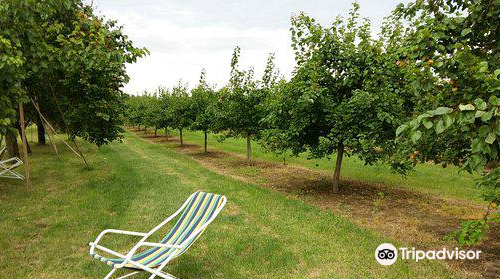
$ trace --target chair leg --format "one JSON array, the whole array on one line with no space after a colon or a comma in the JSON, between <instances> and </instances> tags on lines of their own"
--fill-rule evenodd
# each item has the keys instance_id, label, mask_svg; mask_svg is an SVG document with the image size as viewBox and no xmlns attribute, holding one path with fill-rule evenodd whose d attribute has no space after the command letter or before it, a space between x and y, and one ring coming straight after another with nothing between
<instances>
[{"instance_id":1,"label":"chair leg","mask_svg":"<svg viewBox=\"0 0 500 279\"><path fill-rule=\"evenodd\" d=\"M119 269L115 268L109 272L104 278L104 279L108 279L112 277L111 276Z\"/></svg>"},{"instance_id":2,"label":"chair leg","mask_svg":"<svg viewBox=\"0 0 500 279\"><path fill-rule=\"evenodd\" d=\"M153 274L149 277L149 279L153 279L157 276L160 276L161 278L170 279L179 279L174 276L170 274L163 272L162 269L166 266L169 261L169 260L165 261L155 270L155 273L151 273Z\"/></svg>"},{"instance_id":3,"label":"chair leg","mask_svg":"<svg viewBox=\"0 0 500 279\"><path fill-rule=\"evenodd\" d=\"M163 274L167 276L167 278L172 279L178 279L178 278L170 274L162 272Z\"/></svg>"},{"instance_id":4,"label":"chair leg","mask_svg":"<svg viewBox=\"0 0 500 279\"><path fill-rule=\"evenodd\" d=\"M24 176L16 172L11 169L7 168L3 166L0 166L5 170L1 171L0 172L0 177L11 178L24 180Z\"/></svg>"},{"instance_id":5,"label":"chair leg","mask_svg":"<svg viewBox=\"0 0 500 279\"><path fill-rule=\"evenodd\" d=\"M159 274L153 274L147 279L153 279L157 276L158 276L165 279L177 279L179 278L175 277L172 275L164 272L158 271Z\"/></svg>"},{"instance_id":6,"label":"chair leg","mask_svg":"<svg viewBox=\"0 0 500 279\"><path fill-rule=\"evenodd\" d=\"M136 274L141 273L141 271L136 271L125 275L118 278L116 279L121 279L130 277Z\"/></svg>"}]
</instances>

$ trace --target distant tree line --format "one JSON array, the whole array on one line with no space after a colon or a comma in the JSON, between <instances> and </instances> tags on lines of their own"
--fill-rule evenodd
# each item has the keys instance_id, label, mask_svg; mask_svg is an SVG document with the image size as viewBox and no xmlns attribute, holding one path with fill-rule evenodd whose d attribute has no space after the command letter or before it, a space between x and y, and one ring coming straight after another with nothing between
<instances>
[{"instance_id":1,"label":"distant tree line","mask_svg":"<svg viewBox=\"0 0 500 279\"><path fill-rule=\"evenodd\" d=\"M275 67L273 53L269 56L265 72L261 80L254 80L253 69L246 71L239 68L240 49L236 47L231 62L231 76L228 85L219 90L207 82L205 70L202 70L198 86L189 91L187 87L180 83L171 89L159 87L155 92L146 92L141 96L130 96L125 100L128 106L127 117L129 123L145 130L149 127L153 127L156 135L158 129L164 129L168 135L168 128L179 130L181 146L183 142L183 130L188 129L204 132L204 145L204 149L207 153L207 133L222 133L224 137L243 137L247 139L247 163L252 164L251 147L251 140L260 139L265 126L263 119L266 114L265 100L271 95L279 76Z\"/></svg>"}]
</instances>

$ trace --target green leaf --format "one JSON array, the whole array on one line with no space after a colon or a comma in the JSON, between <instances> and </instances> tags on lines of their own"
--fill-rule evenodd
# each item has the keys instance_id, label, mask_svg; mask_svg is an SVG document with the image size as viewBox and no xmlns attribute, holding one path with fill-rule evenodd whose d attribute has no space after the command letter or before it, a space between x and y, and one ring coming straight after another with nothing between
<instances>
[{"instance_id":1,"label":"green leaf","mask_svg":"<svg viewBox=\"0 0 500 279\"><path fill-rule=\"evenodd\" d=\"M421 139L422 133L421 131L417 130L416 132L415 130L411 136L411 139L413 143L415 143L419 141Z\"/></svg>"},{"instance_id":2,"label":"green leaf","mask_svg":"<svg viewBox=\"0 0 500 279\"><path fill-rule=\"evenodd\" d=\"M461 35L461 36L465 36L469 34L471 31L471 29L470 28L466 28L462 30Z\"/></svg>"},{"instance_id":3,"label":"green leaf","mask_svg":"<svg viewBox=\"0 0 500 279\"><path fill-rule=\"evenodd\" d=\"M454 122L454 118L453 118L449 115L444 115L443 119L444 121L445 128L447 128L451 126Z\"/></svg>"},{"instance_id":4,"label":"green leaf","mask_svg":"<svg viewBox=\"0 0 500 279\"><path fill-rule=\"evenodd\" d=\"M425 118L422 120L422 124L426 127L425 128L429 129L433 127L433 124L429 119Z\"/></svg>"},{"instance_id":5,"label":"green leaf","mask_svg":"<svg viewBox=\"0 0 500 279\"><path fill-rule=\"evenodd\" d=\"M481 151L482 149L482 144L480 140L476 138L472 140L471 147L471 151L475 153Z\"/></svg>"},{"instance_id":6,"label":"green leaf","mask_svg":"<svg viewBox=\"0 0 500 279\"><path fill-rule=\"evenodd\" d=\"M496 69L494 72L495 77L498 78L500 74L500 69Z\"/></svg>"},{"instance_id":7,"label":"green leaf","mask_svg":"<svg viewBox=\"0 0 500 279\"><path fill-rule=\"evenodd\" d=\"M479 72L482 73L486 72L488 69L488 63L487 61L483 61L479 63L480 69L479 67Z\"/></svg>"},{"instance_id":8,"label":"green leaf","mask_svg":"<svg viewBox=\"0 0 500 279\"><path fill-rule=\"evenodd\" d=\"M437 134L442 134L440 133L444 132L445 128L444 123L442 119L440 119L437 123L434 128L435 128L436 135Z\"/></svg>"},{"instance_id":9,"label":"green leaf","mask_svg":"<svg viewBox=\"0 0 500 279\"><path fill-rule=\"evenodd\" d=\"M404 124L400 126L396 129L396 136L398 136L404 131L408 128L408 125Z\"/></svg>"},{"instance_id":10,"label":"green leaf","mask_svg":"<svg viewBox=\"0 0 500 279\"><path fill-rule=\"evenodd\" d=\"M476 109L481 110L485 110L487 107L487 105L485 101L480 98L479 98L475 100L474 99L474 103L476 107Z\"/></svg>"},{"instance_id":11,"label":"green leaf","mask_svg":"<svg viewBox=\"0 0 500 279\"><path fill-rule=\"evenodd\" d=\"M438 108L434 111L435 116L436 115L442 115L451 113L453 110L453 109L446 107L440 107Z\"/></svg>"},{"instance_id":12,"label":"green leaf","mask_svg":"<svg viewBox=\"0 0 500 279\"><path fill-rule=\"evenodd\" d=\"M496 139L496 135L494 133L490 132L487 137L486 136L485 142L489 144L493 144L493 143Z\"/></svg>"},{"instance_id":13,"label":"green leaf","mask_svg":"<svg viewBox=\"0 0 500 279\"><path fill-rule=\"evenodd\" d=\"M475 110L475 109L474 105L470 104L464 105L460 104L459 107L460 111L471 111Z\"/></svg>"},{"instance_id":14,"label":"green leaf","mask_svg":"<svg viewBox=\"0 0 500 279\"><path fill-rule=\"evenodd\" d=\"M478 132L481 137L487 136L486 135L490 132L492 132L492 130L490 126L488 125L483 125L477 129Z\"/></svg>"},{"instance_id":15,"label":"green leaf","mask_svg":"<svg viewBox=\"0 0 500 279\"><path fill-rule=\"evenodd\" d=\"M481 120L484 122L485 122L489 121L492 117L493 113L490 111L485 113L481 116Z\"/></svg>"},{"instance_id":16,"label":"green leaf","mask_svg":"<svg viewBox=\"0 0 500 279\"><path fill-rule=\"evenodd\" d=\"M480 67L486 67L487 68L489 64L488 65L488 61L481 61L479 64Z\"/></svg>"},{"instance_id":17,"label":"green leaf","mask_svg":"<svg viewBox=\"0 0 500 279\"><path fill-rule=\"evenodd\" d=\"M495 96L491 96L489 99L489 103L492 105L496 106L500 106L500 98L499 98Z\"/></svg>"},{"instance_id":18,"label":"green leaf","mask_svg":"<svg viewBox=\"0 0 500 279\"><path fill-rule=\"evenodd\" d=\"M412 128L412 130L416 130L419 126L420 123L419 123L417 118L416 118L412 120L408 123L408 126Z\"/></svg>"},{"instance_id":19,"label":"green leaf","mask_svg":"<svg viewBox=\"0 0 500 279\"><path fill-rule=\"evenodd\" d=\"M417 122L419 123L424 119L429 117L432 116L426 113L422 114L417 117Z\"/></svg>"}]
</instances>

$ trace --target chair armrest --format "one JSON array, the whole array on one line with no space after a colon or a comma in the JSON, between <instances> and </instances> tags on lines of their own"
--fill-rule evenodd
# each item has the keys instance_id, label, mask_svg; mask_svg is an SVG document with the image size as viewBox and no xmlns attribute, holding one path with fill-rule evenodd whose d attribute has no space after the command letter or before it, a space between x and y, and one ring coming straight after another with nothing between
<instances>
[{"instance_id":1,"label":"chair armrest","mask_svg":"<svg viewBox=\"0 0 500 279\"><path fill-rule=\"evenodd\" d=\"M13 157L8 159L7 159L3 161L0 161L0 164L4 164L5 166L5 164L14 162L15 163L10 166L11 168L15 166L15 167L19 166L23 164L23 161L17 157Z\"/></svg>"},{"instance_id":2,"label":"chair armrest","mask_svg":"<svg viewBox=\"0 0 500 279\"><path fill-rule=\"evenodd\" d=\"M146 233L139 232L120 230L110 229L106 229L100 233L94 241L89 243L90 247L90 253L93 253L95 247L100 246L98 245L97 245L104 235L111 233L114 234L130 235L135 236L141 236L144 238L145 238L150 234Z\"/></svg>"},{"instance_id":3,"label":"chair armrest","mask_svg":"<svg viewBox=\"0 0 500 279\"><path fill-rule=\"evenodd\" d=\"M148 233L140 232L131 231L121 230L111 229L107 229L102 232L103 235L109 233L120 234L129 235L140 236L144 236L148 235Z\"/></svg>"},{"instance_id":4,"label":"chair armrest","mask_svg":"<svg viewBox=\"0 0 500 279\"><path fill-rule=\"evenodd\" d=\"M93 252L93 249L96 248L100 250L115 256L117 256L124 259L126 258L126 256L122 254L112 250L106 247L96 244L92 242L88 244L91 246L91 255L92 253L97 254Z\"/></svg>"}]
</instances>

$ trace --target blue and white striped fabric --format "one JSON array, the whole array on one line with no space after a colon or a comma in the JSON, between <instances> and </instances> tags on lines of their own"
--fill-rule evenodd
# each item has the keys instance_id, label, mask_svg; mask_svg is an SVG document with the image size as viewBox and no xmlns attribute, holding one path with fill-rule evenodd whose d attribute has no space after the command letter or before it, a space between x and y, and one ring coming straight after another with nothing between
<instances>
[{"instance_id":1,"label":"blue and white striped fabric","mask_svg":"<svg viewBox=\"0 0 500 279\"><path fill-rule=\"evenodd\" d=\"M212 218L218 208L223 205L225 197L220 195L203 192L197 192L191 196L186 207L177 222L167 235L162 239L161 244L180 245L191 236L197 229L201 227ZM159 247L152 248L134 255L131 259L134 261L149 267L156 267L162 264L172 253L176 253L173 258L177 257L185 252L191 245L203 232L202 230L185 244L184 248L180 251L176 249ZM103 257L94 253L90 255L112 267L118 264L123 263L123 259L117 258L109 258ZM123 267L130 268L136 267L129 263Z\"/></svg>"}]
</instances>

